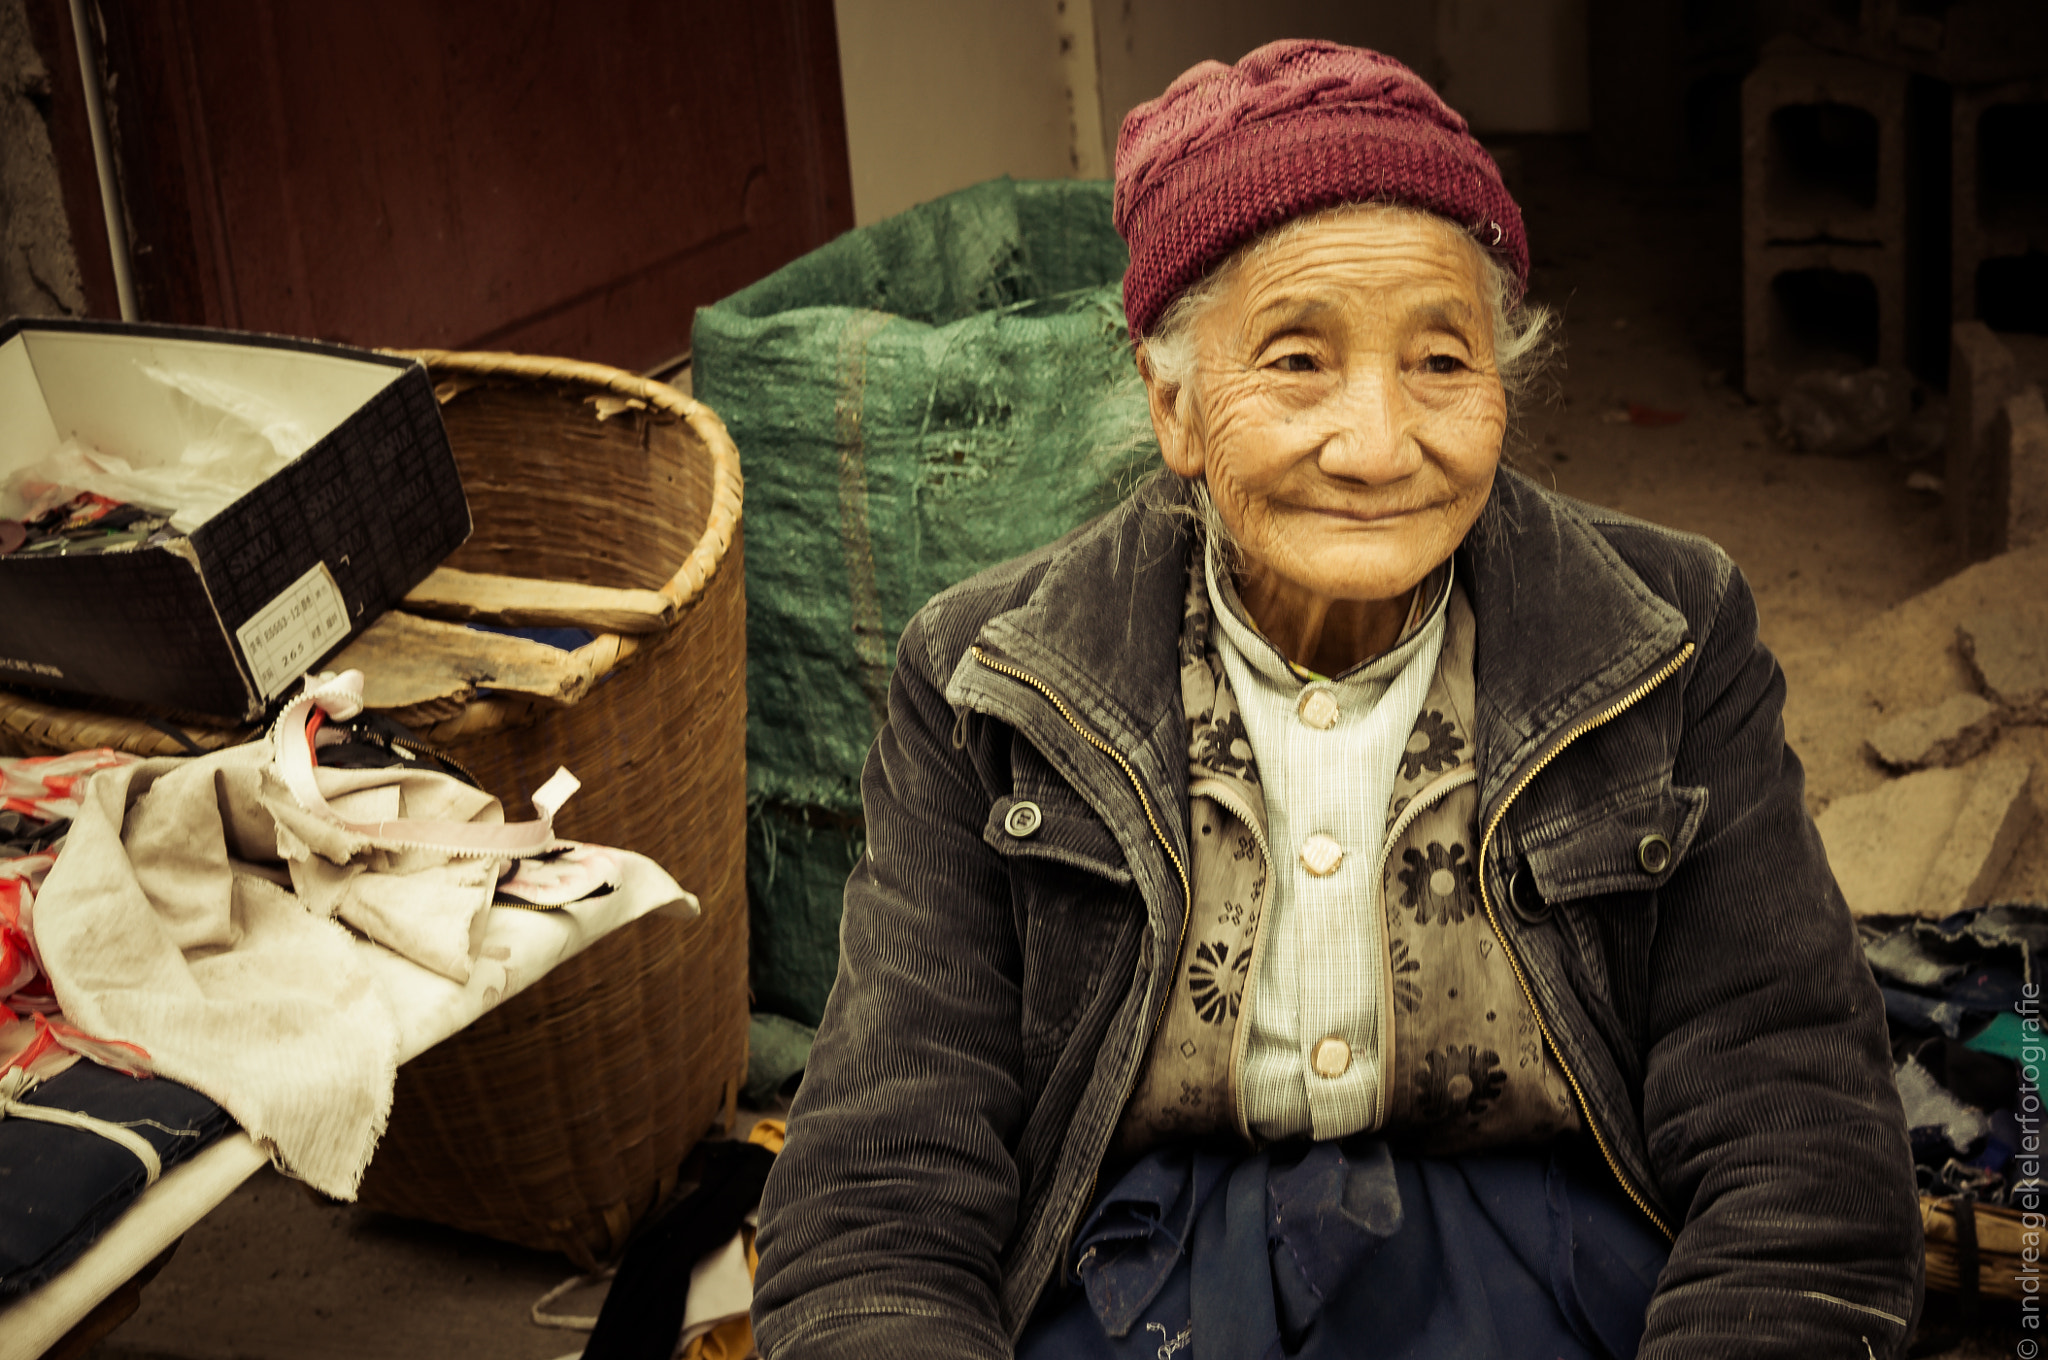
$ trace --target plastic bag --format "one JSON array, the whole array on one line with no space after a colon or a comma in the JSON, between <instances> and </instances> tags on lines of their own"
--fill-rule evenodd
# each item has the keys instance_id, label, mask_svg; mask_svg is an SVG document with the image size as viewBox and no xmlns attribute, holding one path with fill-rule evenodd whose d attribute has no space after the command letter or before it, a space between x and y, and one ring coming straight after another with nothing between
<instances>
[{"instance_id":1,"label":"plastic bag","mask_svg":"<svg viewBox=\"0 0 2048 1360\"><path fill-rule=\"evenodd\" d=\"M169 390L185 445L177 462L138 467L127 458L71 439L41 460L16 470L0 487L0 519L27 520L86 491L168 514L173 529L187 534L289 464L314 441L292 416L253 394L213 379L146 365L141 372Z\"/></svg>"}]
</instances>

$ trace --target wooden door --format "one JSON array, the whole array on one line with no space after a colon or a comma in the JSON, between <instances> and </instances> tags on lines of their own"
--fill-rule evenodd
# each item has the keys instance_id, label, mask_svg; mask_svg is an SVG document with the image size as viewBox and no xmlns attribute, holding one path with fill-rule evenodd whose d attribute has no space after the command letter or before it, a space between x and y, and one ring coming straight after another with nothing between
<instances>
[{"instance_id":1,"label":"wooden door","mask_svg":"<svg viewBox=\"0 0 2048 1360\"><path fill-rule=\"evenodd\" d=\"M599 0L575 5L505 0L101 0L103 63L142 318L308 336L365 345L503 349L587 358L643 370L686 349L693 312L850 227L851 199L831 0ZM104 252L90 167L58 141L81 255ZM32 0L48 65L76 73L63 0ZM96 311L112 313L103 259L84 262Z\"/></svg>"}]
</instances>

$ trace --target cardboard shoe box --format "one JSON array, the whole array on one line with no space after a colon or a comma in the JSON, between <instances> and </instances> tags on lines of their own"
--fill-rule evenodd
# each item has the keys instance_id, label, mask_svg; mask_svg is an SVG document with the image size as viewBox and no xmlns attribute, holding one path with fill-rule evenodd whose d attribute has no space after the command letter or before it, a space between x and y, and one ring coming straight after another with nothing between
<instances>
[{"instance_id":1,"label":"cardboard shoe box","mask_svg":"<svg viewBox=\"0 0 2048 1360\"><path fill-rule=\"evenodd\" d=\"M247 394L284 413L308 447L287 465L194 527L159 544L83 555L0 554L0 684L75 691L249 720L398 601L469 537L471 519L430 380L419 363L331 345L237 333L115 323L17 319L0 324L0 484L73 439L142 468L177 464L190 446L193 407L161 375Z\"/></svg>"}]
</instances>

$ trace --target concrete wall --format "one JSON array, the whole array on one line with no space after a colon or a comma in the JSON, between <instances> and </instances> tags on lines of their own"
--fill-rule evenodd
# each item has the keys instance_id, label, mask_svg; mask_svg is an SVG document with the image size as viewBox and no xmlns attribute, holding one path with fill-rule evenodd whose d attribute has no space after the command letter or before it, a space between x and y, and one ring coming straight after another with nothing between
<instances>
[{"instance_id":1,"label":"concrete wall","mask_svg":"<svg viewBox=\"0 0 2048 1360\"><path fill-rule=\"evenodd\" d=\"M835 0L856 220L865 224L964 186L1006 173L1018 178L1062 178L1076 173L1068 94L1060 50L1060 0Z\"/></svg>"},{"instance_id":2,"label":"concrete wall","mask_svg":"<svg viewBox=\"0 0 2048 1360\"><path fill-rule=\"evenodd\" d=\"M1380 49L1404 61L1438 86L1480 132L1575 132L1587 127L1586 0L1174 0L836 0L856 217L863 224L1001 173L1021 178L1107 175L1120 122L1129 108L1160 93L1180 73L1200 60L1234 61L1252 48L1283 36L1316 36Z\"/></svg>"},{"instance_id":3,"label":"concrete wall","mask_svg":"<svg viewBox=\"0 0 2048 1360\"><path fill-rule=\"evenodd\" d=\"M76 256L72 246L44 112L50 101L50 79L30 39L25 0L0 0L0 315L58 316L83 314L85 304Z\"/></svg>"},{"instance_id":4,"label":"concrete wall","mask_svg":"<svg viewBox=\"0 0 2048 1360\"><path fill-rule=\"evenodd\" d=\"M1440 94L1481 133L1579 132L1589 128L1587 0L1435 0L1435 70L1432 78Z\"/></svg>"}]
</instances>

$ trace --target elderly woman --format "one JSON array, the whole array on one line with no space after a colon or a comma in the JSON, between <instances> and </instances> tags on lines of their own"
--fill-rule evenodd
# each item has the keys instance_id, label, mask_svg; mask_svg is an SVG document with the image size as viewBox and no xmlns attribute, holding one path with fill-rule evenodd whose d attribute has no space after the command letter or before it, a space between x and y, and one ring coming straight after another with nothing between
<instances>
[{"instance_id":1,"label":"elderly woman","mask_svg":"<svg viewBox=\"0 0 2048 1360\"><path fill-rule=\"evenodd\" d=\"M1464 122L1403 66L1371 52L1293 41L1194 69L1124 122L1117 155L1117 224L1131 248L1126 308L1164 469L1108 517L936 597L902 636L887 720L863 776L869 848L847 887L840 973L762 1210L757 1330L767 1356L1625 1356L1902 1355L1918 1305L1920 1241L1913 1180L1879 1002L1811 822L1780 718L1783 684L1741 574L1712 544L1562 498L1499 466L1512 395L1548 318L1520 305L1528 259L1520 214Z\"/></svg>"}]
</instances>

